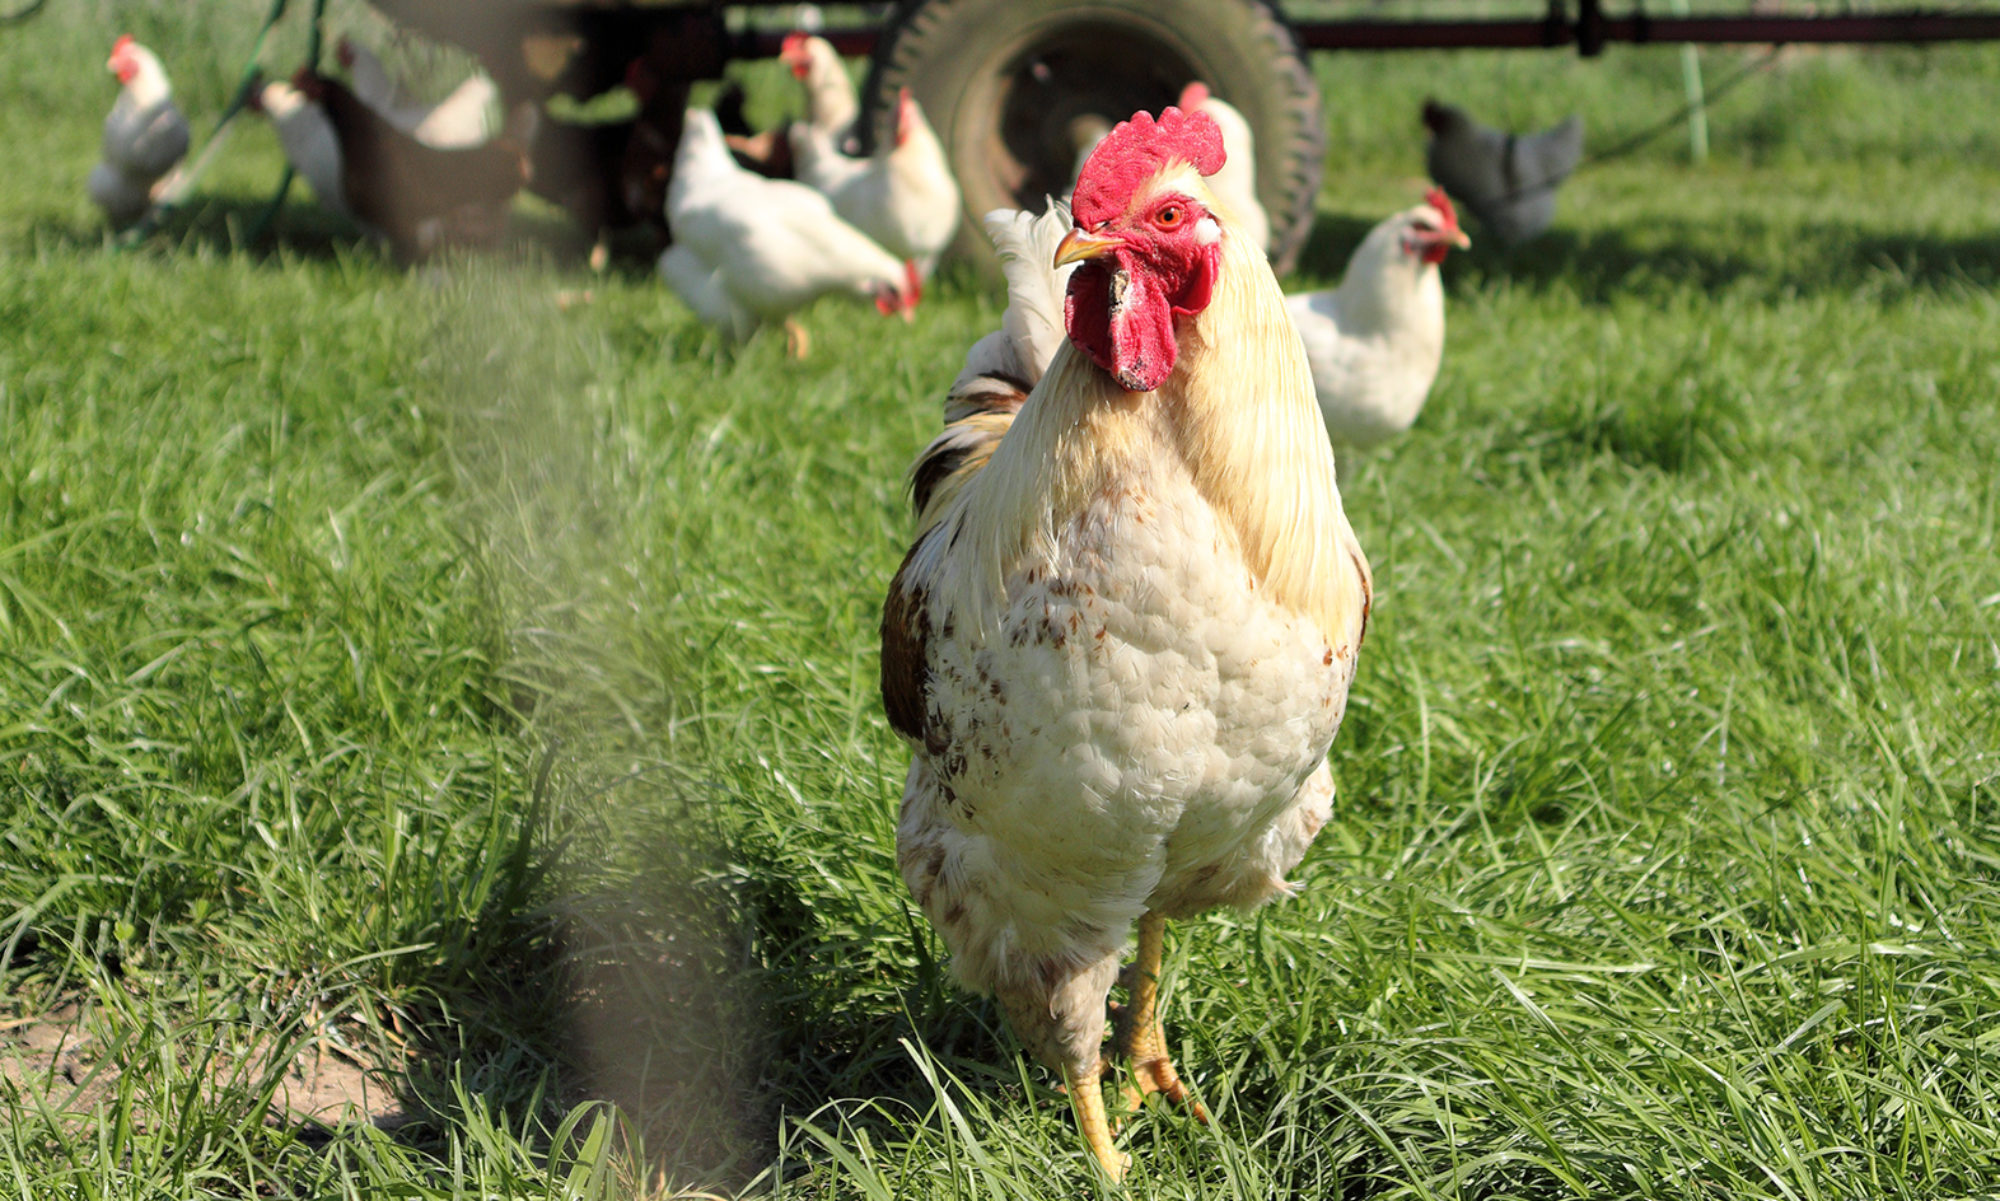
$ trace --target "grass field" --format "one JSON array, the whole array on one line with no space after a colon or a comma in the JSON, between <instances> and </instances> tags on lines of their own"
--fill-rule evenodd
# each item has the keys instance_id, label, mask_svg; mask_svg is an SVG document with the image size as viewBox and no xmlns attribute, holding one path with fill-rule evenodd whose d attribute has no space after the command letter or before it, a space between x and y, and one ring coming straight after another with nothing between
<instances>
[{"instance_id":1,"label":"grass field","mask_svg":"<svg viewBox=\"0 0 2000 1201\"><path fill-rule=\"evenodd\" d=\"M0 918L0 1190L38 1198L741 1196L1030 1199L1102 1193L1050 1078L1022 1061L991 1004L955 992L892 867L893 813L906 760L875 695L877 605L909 532L901 476L966 348L999 310L968 278L945 281L912 328L830 302L807 313L816 355L795 365L775 337L721 349L639 264L595 279L544 214L516 252L402 272L296 201L263 245L233 245L278 176L274 139L239 130L196 206L138 251L110 251L81 188L114 87L100 64L124 27L160 49L203 130L248 52L261 2L231 0L194 22L174 5L61 2L0 42ZM1215 1125L1150 1111L1129 1127L1135 1197L1944 1199L2000 1193L2000 131L2000 47L1788 54L1714 110L1714 161L1690 168L1678 132L1575 178L1551 236L1512 253L1484 244L1446 264L1451 341L1429 408L1409 438L1342 471L1350 515L1376 569L1378 607L1334 764L1341 799L1288 904L1181 924L1169 934L1168 1035ZM1677 52L1649 49L1582 63L1561 55L1321 57L1334 153L1301 285L1333 279L1361 231L1415 194L1418 101L1430 91L1522 128L1578 110L1609 146L1679 103ZM282 68L304 39L284 28L265 57ZM1753 57L1710 52L1711 83Z\"/></svg>"}]
</instances>

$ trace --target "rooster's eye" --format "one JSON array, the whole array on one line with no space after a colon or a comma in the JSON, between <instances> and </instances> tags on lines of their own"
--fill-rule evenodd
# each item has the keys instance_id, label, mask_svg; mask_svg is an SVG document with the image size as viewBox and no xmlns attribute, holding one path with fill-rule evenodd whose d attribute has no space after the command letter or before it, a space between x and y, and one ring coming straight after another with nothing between
<instances>
[{"instance_id":1,"label":"rooster's eye","mask_svg":"<svg viewBox=\"0 0 2000 1201\"><path fill-rule=\"evenodd\" d=\"M1184 216L1183 210L1179 207L1174 205L1169 205L1156 212L1155 223L1162 228L1172 228L1180 224Z\"/></svg>"}]
</instances>

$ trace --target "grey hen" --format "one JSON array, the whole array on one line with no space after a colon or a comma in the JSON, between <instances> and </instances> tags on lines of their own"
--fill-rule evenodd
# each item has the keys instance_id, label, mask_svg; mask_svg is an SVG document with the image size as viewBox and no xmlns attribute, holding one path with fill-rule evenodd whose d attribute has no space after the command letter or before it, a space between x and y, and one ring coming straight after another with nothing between
<instances>
[{"instance_id":1,"label":"grey hen","mask_svg":"<svg viewBox=\"0 0 2000 1201\"><path fill-rule=\"evenodd\" d=\"M1524 242L1542 234L1554 221L1557 189L1575 169L1583 154L1584 124L1575 114L1555 126L1529 134L1512 134L1480 124L1459 108L1427 99L1421 117L1431 135L1427 150L1427 167L1431 177L1478 218L1483 226L1508 245Z\"/></svg>"}]
</instances>

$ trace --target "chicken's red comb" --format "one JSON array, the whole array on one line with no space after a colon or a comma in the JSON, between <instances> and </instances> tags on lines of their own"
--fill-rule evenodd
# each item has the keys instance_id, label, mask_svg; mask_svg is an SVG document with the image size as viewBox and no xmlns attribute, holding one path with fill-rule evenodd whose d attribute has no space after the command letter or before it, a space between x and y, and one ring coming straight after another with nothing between
<instances>
[{"instance_id":1,"label":"chicken's red comb","mask_svg":"<svg viewBox=\"0 0 2000 1201\"><path fill-rule=\"evenodd\" d=\"M780 57L787 61L804 55L806 51L806 45L809 35L803 32L794 31L785 35L781 43Z\"/></svg>"},{"instance_id":2,"label":"chicken's red comb","mask_svg":"<svg viewBox=\"0 0 2000 1201\"><path fill-rule=\"evenodd\" d=\"M1135 191L1171 163L1185 161L1204 176L1214 175L1227 161L1221 131L1212 118L1201 112L1185 112L1177 107L1167 107L1157 120L1143 110L1115 127L1090 154L1080 173L1071 205L1076 226L1087 229L1123 212Z\"/></svg>"},{"instance_id":3,"label":"chicken's red comb","mask_svg":"<svg viewBox=\"0 0 2000 1201\"><path fill-rule=\"evenodd\" d=\"M1443 216L1446 230L1455 230L1459 228L1458 219L1451 201L1447 194L1441 187L1433 186L1426 193L1424 199L1426 203L1438 211Z\"/></svg>"},{"instance_id":4,"label":"chicken's red comb","mask_svg":"<svg viewBox=\"0 0 2000 1201\"><path fill-rule=\"evenodd\" d=\"M135 36L128 33L119 36L114 42L112 49L112 54L117 55L126 51L135 44Z\"/></svg>"},{"instance_id":5,"label":"chicken's red comb","mask_svg":"<svg viewBox=\"0 0 2000 1201\"><path fill-rule=\"evenodd\" d=\"M1211 92L1208 86L1199 80L1189 82L1184 88L1178 102L1178 106L1185 111L1197 111L1210 98Z\"/></svg>"}]
</instances>

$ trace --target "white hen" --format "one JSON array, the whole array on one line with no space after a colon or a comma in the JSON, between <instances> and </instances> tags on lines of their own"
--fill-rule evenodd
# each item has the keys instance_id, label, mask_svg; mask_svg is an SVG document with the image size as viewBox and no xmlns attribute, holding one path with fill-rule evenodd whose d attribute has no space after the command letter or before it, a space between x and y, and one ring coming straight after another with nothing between
<instances>
[{"instance_id":1,"label":"white hen","mask_svg":"<svg viewBox=\"0 0 2000 1201\"><path fill-rule=\"evenodd\" d=\"M1200 111L1209 115L1222 131L1227 160L1209 183L1212 191L1236 219L1238 226L1261 248L1270 252L1271 222L1255 191L1257 176L1253 131L1248 121L1239 110L1210 92L1206 84L1196 81L1185 85L1178 106L1184 111Z\"/></svg>"},{"instance_id":2,"label":"white hen","mask_svg":"<svg viewBox=\"0 0 2000 1201\"><path fill-rule=\"evenodd\" d=\"M400 131L433 148L456 149L482 145L494 134L492 115L501 99L494 81L481 71L472 75L434 105L413 99L407 87L392 77L378 56L364 46L343 37L337 45L337 58L350 75L353 93L367 106Z\"/></svg>"},{"instance_id":3,"label":"white hen","mask_svg":"<svg viewBox=\"0 0 2000 1201\"><path fill-rule=\"evenodd\" d=\"M915 260L926 278L956 231L960 214L960 194L941 144L907 88L899 90L894 138L869 158L859 159L842 154L831 135L806 122L792 125L790 134L797 177L827 195L842 218L896 255Z\"/></svg>"},{"instance_id":4,"label":"white hen","mask_svg":"<svg viewBox=\"0 0 2000 1201\"><path fill-rule=\"evenodd\" d=\"M171 84L157 57L128 34L116 39L106 66L117 78L122 88L104 124L100 160L88 176L87 193L105 212L114 229L131 225L147 213L165 178L186 153L190 140L189 126L173 100Z\"/></svg>"},{"instance_id":5,"label":"white hen","mask_svg":"<svg viewBox=\"0 0 2000 1201\"><path fill-rule=\"evenodd\" d=\"M908 316L920 299L921 288L915 265L894 256L841 219L826 196L800 183L762 177L737 166L711 111L690 108L674 161L666 211L675 243L659 259L660 274L705 322L740 340L766 322L779 321L826 292L845 292L872 299L883 314Z\"/></svg>"},{"instance_id":6,"label":"white hen","mask_svg":"<svg viewBox=\"0 0 2000 1201\"><path fill-rule=\"evenodd\" d=\"M1430 134L1426 157L1429 175L1476 216L1484 228L1509 245L1532 239L1547 230L1555 218L1557 189L1577 167L1583 152L1584 127L1581 117L1573 115L1561 123L1535 133L1517 135L1482 125L1458 108L1427 99L1421 117Z\"/></svg>"},{"instance_id":7,"label":"white hen","mask_svg":"<svg viewBox=\"0 0 2000 1201\"><path fill-rule=\"evenodd\" d=\"M1450 249L1470 246L1448 198L1434 187L1424 203L1386 219L1372 229L1352 255L1338 289L1287 296L1287 304L1304 343L1319 406L1333 440L1356 449L1370 447L1408 430L1422 408L1440 366L1445 334L1444 299L1438 266Z\"/></svg>"}]
</instances>

